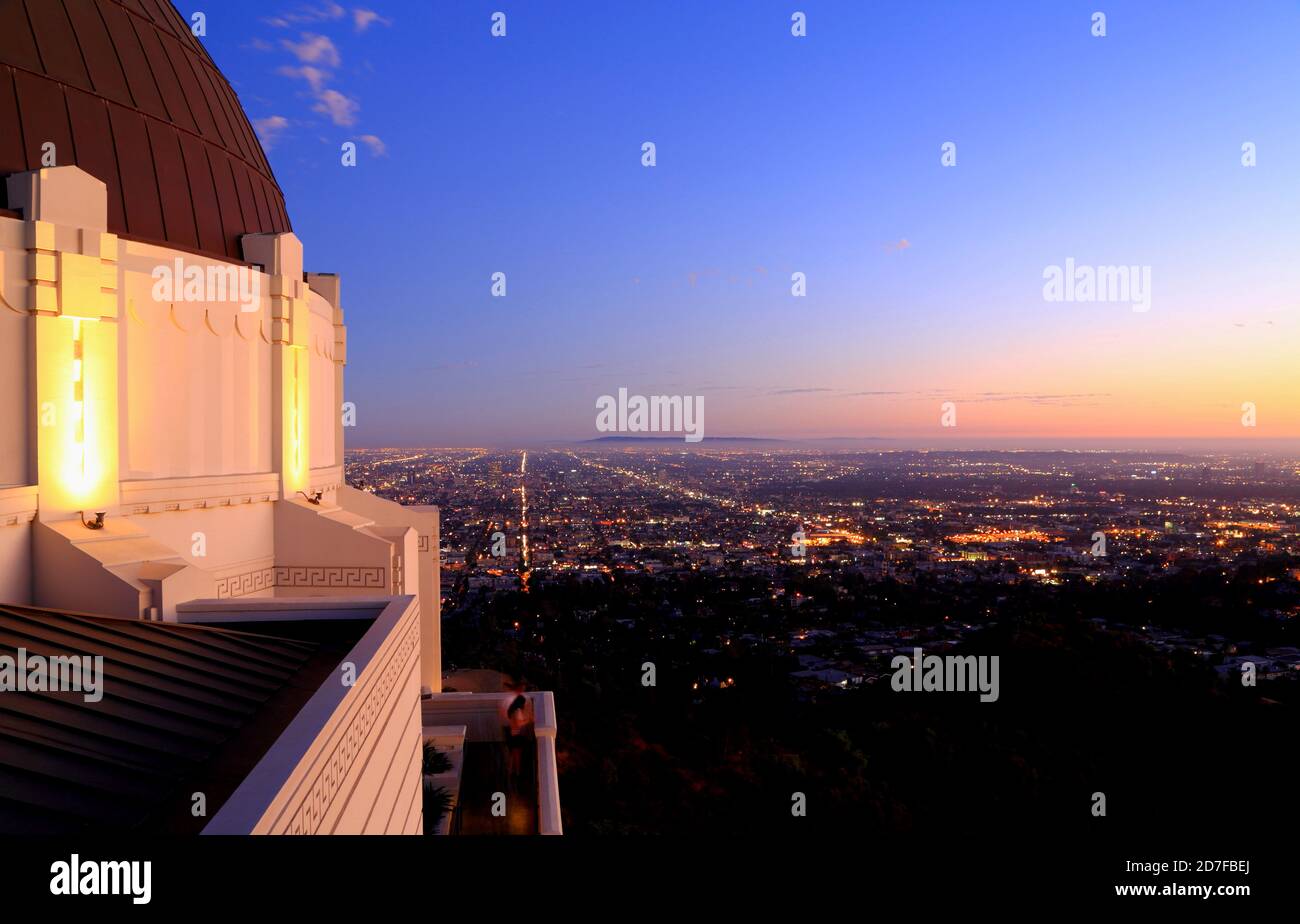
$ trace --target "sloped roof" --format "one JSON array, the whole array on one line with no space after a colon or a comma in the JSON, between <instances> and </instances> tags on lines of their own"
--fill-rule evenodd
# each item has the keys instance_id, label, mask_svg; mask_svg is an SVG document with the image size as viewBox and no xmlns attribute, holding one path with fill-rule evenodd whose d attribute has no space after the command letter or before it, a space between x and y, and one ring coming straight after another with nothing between
<instances>
[{"instance_id":1,"label":"sloped roof","mask_svg":"<svg viewBox=\"0 0 1300 924\"><path fill-rule=\"evenodd\" d=\"M76 165L106 183L108 190L108 229L123 236L234 260L243 260L239 238L246 233L291 231L282 195L260 143L234 91L169 0L5 0L0 3L0 175L40 169L45 142L55 143L56 166Z\"/></svg>"},{"instance_id":2,"label":"sloped roof","mask_svg":"<svg viewBox=\"0 0 1300 924\"><path fill-rule=\"evenodd\" d=\"M196 831L204 825L335 667L348 645L262 635L235 630L63 613L5 604L0 607L0 654L16 659L19 647L32 656L103 656L102 700L91 702L80 692L0 692L0 834L52 834L91 831ZM195 818L190 811L194 791L206 793L207 818Z\"/></svg>"}]
</instances>

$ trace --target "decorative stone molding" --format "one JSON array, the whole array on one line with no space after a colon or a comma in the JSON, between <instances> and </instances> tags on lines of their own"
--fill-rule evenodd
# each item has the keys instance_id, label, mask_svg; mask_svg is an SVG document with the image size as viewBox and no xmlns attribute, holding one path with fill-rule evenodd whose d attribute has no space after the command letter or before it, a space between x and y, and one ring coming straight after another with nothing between
<instances>
[{"instance_id":1,"label":"decorative stone molding","mask_svg":"<svg viewBox=\"0 0 1300 924\"><path fill-rule=\"evenodd\" d=\"M275 565L274 587L339 588L367 588L389 590L386 575L387 569L382 566L307 566Z\"/></svg>"},{"instance_id":2,"label":"decorative stone molding","mask_svg":"<svg viewBox=\"0 0 1300 924\"><path fill-rule=\"evenodd\" d=\"M303 279L301 242L290 231L276 234L248 234L241 239L246 260L262 267L267 277L271 326L271 343L283 346L308 346L308 300L310 288Z\"/></svg>"},{"instance_id":3,"label":"decorative stone molding","mask_svg":"<svg viewBox=\"0 0 1300 924\"><path fill-rule=\"evenodd\" d=\"M19 486L17 487L0 488L0 527L30 524L35 518L38 506L38 488L34 486Z\"/></svg>"},{"instance_id":4,"label":"decorative stone molding","mask_svg":"<svg viewBox=\"0 0 1300 924\"><path fill-rule=\"evenodd\" d=\"M183 604L180 609L211 623L218 614L258 612L267 624L308 614L315 618L336 610L341 618L370 618L374 621L344 659L356 666L355 683L346 686L338 673L321 685L204 828L204 834L345 834L414 832L418 818L418 755L421 741L418 672L421 621L418 600L413 597L359 597L225 603L214 600ZM374 812L377 793L387 793L392 811ZM404 794L416 789L416 797L395 799L394 786Z\"/></svg>"},{"instance_id":5,"label":"decorative stone molding","mask_svg":"<svg viewBox=\"0 0 1300 924\"><path fill-rule=\"evenodd\" d=\"M9 202L25 214L24 243L26 250L27 310L36 315L63 316L94 320L116 321L118 317L118 235L106 231L106 187L101 181L75 166L45 168L12 175L6 179Z\"/></svg>"},{"instance_id":6,"label":"decorative stone molding","mask_svg":"<svg viewBox=\"0 0 1300 924\"><path fill-rule=\"evenodd\" d=\"M221 576L216 579L216 599L230 599L277 588L291 588L372 589L384 592L393 592L387 578L387 569L381 566L300 566L267 564L240 572Z\"/></svg>"},{"instance_id":7,"label":"decorative stone molding","mask_svg":"<svg viewBox=\"0 0 1300 924\"><path fill-rule=\"evenodd\" d=\"M250 475L228 476L214 476L122 481L120 485L123 512L132 515L232 506L278 500L279 490L279 477L274 473L259 473Z\"/></svg>"},{"instance_id":8,"label":"decorative stone molding","mask_svg":"<svg viewBox=\"0 0 1300 924\"><path fill-rule=\"evenodd\" d=\"M287 834L317 834L365 745L399 681L410 671L410 664L418 653L419 641L418 603L413 606L415 618L409 621L389 659L377 677L366 685L364 700L356 714L350 717L346 734L335 743L327 759L319 764L308 795L283 832Z\"/></svg>"},{"instance_id":9,"label":"decorative stone molding","mask_svg":"<svg viewBox=\"0 0 1300 924\"><path fill-rule=\"evenodd\" d=\"M216 582L216 599L226 599L239 597L265 590L273 589L275 573L273 565L219 578Z\"/></svg>"},{"instance_id":10,"label":"decorative stone molding","mask_svg":"<svg viewBox=\"0 0 1300 924\"><path fill-rule=\"evenodd\" d=\"M325 355L338 366L346 366L346 332L341 305L341 282L337 274L321 273L307 273L304 278L312 292L316 293L332 307L333 342L325 348Z\"/></svg>"},{"instance_id":11,"label":"decorative stone molding","mask_svg":"<svg viewBox=\"0 0 1300 924\"><path fill-rule=\"evenodd\" d=\"M336 491L344 484L344 469L342 465L311 469L309 478L311 490L320 490L327 493Z\"/></svg>"}]
</instances>

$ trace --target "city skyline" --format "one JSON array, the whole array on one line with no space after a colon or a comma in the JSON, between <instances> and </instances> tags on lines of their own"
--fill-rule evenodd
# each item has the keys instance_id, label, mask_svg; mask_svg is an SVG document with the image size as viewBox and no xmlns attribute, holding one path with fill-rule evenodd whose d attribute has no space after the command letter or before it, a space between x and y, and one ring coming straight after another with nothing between
<instances>
[{"instance_id":1,"label":"city skyline","mask_svg":"<svg viewBox=\"0 0 1300 924\"><path fill-rule=\"evenodd\" d=\"M264 5L240 1L210 27L208 38L262 133L302 234L328 238L325 257L348 277L345 305L358 318L347 397L357 407L350 445L509 445L595 438L596 399L617 389L706 398L708 435L801 438L877 436L913 445L1150 443L1166 440L1290 440L1300 429L1294 362L1298 193L1286 168L1300 153L1300 133L1285 102L1300 75L1291 47L1300 14L1284 3L1263 3L1224 17L1213 5L1108 4L1105 37L1093 34L1092 8L1015 3L921 13L906 6L807 5L807 36L794 37L785 4L723 4L666 15L659 9L627 10L614 22L593 3L508 11L506 36L492 36L492 5L364 10L335 3ZM1131 268L1148 273L1144 301L1049 301L1046 276L1072 262L1088 269ZM957 431L940 429L943 402L957 405ZM357 167L340 166L339 145L358 144ZM424 107L444 114L435 124L407 116ZM643 143L656 144L656 166L642 167ZM793 297L791 274L804 273L807 295ZM506 297L490 294L496 272L506 273ZM1255 407L1254 427L1242 427L1247 402Z\"/></svg>"},{"instance_id":2,"label":"city skyline","mask_svg":"<svg viewBox=\"0 0 1300 924\"><path fill-rule=\"evenodd\" d=\"M521 667L553 689L574 729L562 760L568 831L575 834L799 830L808 822L860 839L1003 826L1039 843L1037 826L1085 838L1101 824L1135 824L1121 839L1126 851L1139 833L1185 823L1202 832L1209 818L1281 815L1286 767L1265 742L1295 725L1288 711L1300 659L1293 632L1300 609L1300 472L1295 466L1205 454L780 452L767 448L679 449L603 445L543 450L357 450L347 453L347 479L359 489L406 505L437 504L441 520L443 623L453 686L467 666ZM971 672L954 686L919 681L925 665L965 663ZM792 788L818 804L816 816L782 818ZM1257 759L1240 760L1242 741L1258 742ZM1177 694L1157 692L1176 676Z\"/></svg>"}]
</instances>

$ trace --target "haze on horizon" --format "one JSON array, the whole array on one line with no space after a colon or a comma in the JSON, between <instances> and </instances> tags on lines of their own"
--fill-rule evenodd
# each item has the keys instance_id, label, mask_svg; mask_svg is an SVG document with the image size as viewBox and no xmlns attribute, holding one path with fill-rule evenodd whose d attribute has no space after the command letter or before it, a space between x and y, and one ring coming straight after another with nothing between
<instances>
[{"instance_id":1,"label":"haze on horizon","mask_svg":"<svg viewBox=\"0 0 1300 924\"><path fill-rule=\"evenodd\" d=\"M1205 456L1230 456L1253 459L1272 459L1286 463L1300 460L1300 439L1181 439L1129 440L1104 438L1067 440L1033 439L1011 440L983 439L914 441L882 438L866 439L846 438L800 439L722 436L705 438L701 443L687 443L675 437L618 441L606 441L599 438L575 440L545 440L468 444L398 443L348 444L348 453L390 450L435 451L477 449L487 451L643 451L661 453L705 451L804 452L903 453L911 452L994 453L1097 453Z\"/></svg>"},{"instance_id":2,"label":"haze on horizon","mask_svg":"<svg viewBox=\"0 0 1300 924\"><path fill-rule=\"evenodd\" d=\"M248 30L212 30L207 41L260 128L314 270L340 272L350 337L346 396L358 408L349 446L526 446L597 438L595 400L617 390L705 397L705 435L809 439L879 436L898 447L1286 447L1300 434L1298 341L1300 121L1295 120L1300 12L1293 3L1108 2L1106 37L1091 35L1092 6L1015 2L969 5L807 3L808 36L790 36L790 4L770 2L627 6L612 18L600 3L531 4L508 12L508 36L490 36L491 3L421 9L377 0L366 24L332 4L230 2ZM1044 272L1069 260L1085 265L1150 267L1150 305L1044 300ZM364 138L357 167L340 167L339 143ZM942 403L956 404L957 428L940 428ZM507 297L490 295L494 272L507 273ZM807 296L791 296L791 273L806 274ZM645 141L656 144L657 166L641 166ZM956 166L941 166L943 143L956 144ZM1255 427L1241 425L1246 402L1255 406ZM1243 144L1254 145L1255 166L1243 166Z\"/></svg>"}]
</instances>

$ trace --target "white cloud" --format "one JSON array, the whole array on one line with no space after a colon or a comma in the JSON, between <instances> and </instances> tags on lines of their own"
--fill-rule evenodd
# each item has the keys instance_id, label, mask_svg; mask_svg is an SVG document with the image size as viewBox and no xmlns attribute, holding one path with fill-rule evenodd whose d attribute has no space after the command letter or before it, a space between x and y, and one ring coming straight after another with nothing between
<instances>
[{"instance_id":1,"label":"white cloud","mask_svg":"<svg viewBox=\"0 0 1300 924\"><path fill-rule=\"evenodd\" d=\"M391 25L391 21L372 10L361 8L353 8L353 17L355 28L357 32L365 32L371 24L376 23L386 26Z\"/></svg>"},{"instance_id":2,"label":"white cloud","mask_svg":"<svg viewBox=\"0 0 1300 924\"><path fill-rule=\"evenodd\" d=\"M253 121L253 126L264 148L269 150L288 126L289 122L284 116L274 115L269 117Z\"/></svg>"},{"instance_id":3,"label":"white cloud","mask_svg":"<svg viewBox=\"0 0 1300 924\"><path fill-rule=\"evenodd\" d=\"M306 64L318 64L324 67L337 68L341 63L341 56L330 38L323 35L308 33L303 33L301 37L303 41L297 43L282 39L282 44L288 49L302 62Z\"/></svg>"},{"instance_id":4,"label":"white cloud","mask_svg":"<svg viewBox=\"0 0 1300 924\"><path fill-rule=\"evenodd\" d=\"M341 66L341 54L330 37L317 33L301 32L299 42L281 38L280 44L298 60L299 65L282 65L277 71L280 75L296 80L302 80L308 85L313 102L311 111L327 116L334 125L351 126L356 123L360 105L357 100L327 85L333 80L335 70ZM300 21L307 17L338 19L347 14L339 4L327 4L323 6L299 8L305 12L284 15L289 18L297 17ZM353 10L355 23L361 31L374 22L388 23L385 19L371 10ZM360 139L379 157L386 151L383 142L375 136L364 136Z\"/></svg>"},{"instance_id":5,"label":"white cloud","mask_svg":"<svg viewBox=\"0 0 1300 924\"><path fill-rule=\"evenodd\" d=\"M303 5L290 12L262 20L275 28L287 28L294 24L298 24L337 20L343 18L346 14L345 8L332 0L328 0L320 5Z\"/></svg>"},{"instance_id":6,"label":"white cloud","mask_svg":"<svg viewBox=\"0 0 1300 924\"><path fill-rule=\"evenodd\" d=\"M359 103L334 89L327 89L317 94L317 102L312 111L328 115L335 125L350 126L356 123L356 114L360 107Z\"/></svg>"},{"instance_id":7,"label":"white cloud","mask_svg":"<svg viewBox=\"0 0 1300 924\"><path fill-rule=\"evenodd\" d=\"M324 87L324 82L330 78L330 73L310 65L305 65L298 67L286 65L278 68L278 73L291 78L305 80L309 85L314 93L319 94Z\"/></svg>"},{"instance_id":8,"label":"white cloud","mask_svg":"<svg viewBox=\"0 0 1300 924\"><path fill-rule=\"evenodd\" d=\"M373 155L377 157L385 156L386 152L386 145L380 138L374 135L366 134L368 135L361 135L356 139L367 145Z\"/></svg>"}]
</instances>

